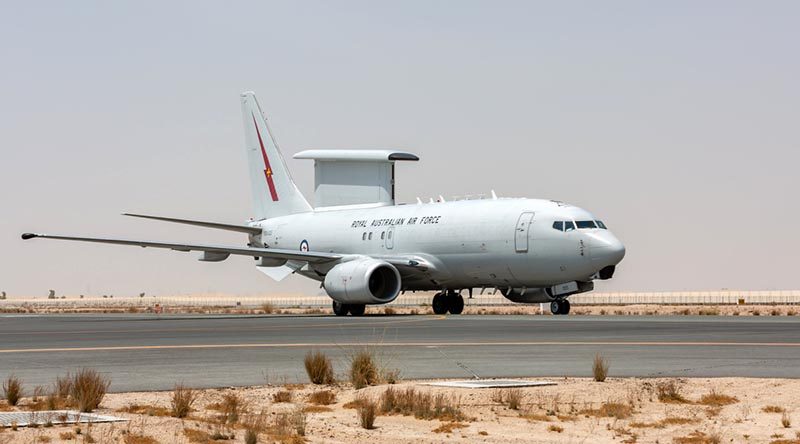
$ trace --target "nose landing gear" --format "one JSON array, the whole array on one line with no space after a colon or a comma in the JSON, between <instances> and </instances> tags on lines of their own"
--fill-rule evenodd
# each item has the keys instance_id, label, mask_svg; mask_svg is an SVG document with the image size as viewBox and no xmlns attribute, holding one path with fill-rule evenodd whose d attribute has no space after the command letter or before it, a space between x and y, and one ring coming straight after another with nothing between
<instances>
[{"instance_id":1,"label":"nose landing gear","mask_svg":"<svg viewBox=\"0 0 800 444\"><path fill-rule=\"evenodd\" d=\"M553 315L567 315L570 310L570 302L566 299L554 299L550 305L551 311Z\"/></svg>"},{"instance_id":2,"label":"nose landing gear","mask_svg":"<svg viewBox=\"0 0 800 444\"><path fill-rule=\"evenodd\" d=\"M444 314L448 312L452 314L461 314L464 307L464 300L462 296L453 290L450 290L445 293L441 292L435 294L432 303L432 307L435 314Z\"/></svg>"}]
</instances>

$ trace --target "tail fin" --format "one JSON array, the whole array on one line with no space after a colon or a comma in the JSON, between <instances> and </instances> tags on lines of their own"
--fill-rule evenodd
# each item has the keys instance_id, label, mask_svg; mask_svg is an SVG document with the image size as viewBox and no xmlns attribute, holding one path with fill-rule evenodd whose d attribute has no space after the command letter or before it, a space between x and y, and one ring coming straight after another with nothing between
<instances>
[{"instance_id":1,"label":"tail fin","mask_svg":"<svg viewBox=\"0 0 800 444\"><path fill-rule=\"evenodd\" d=\"M313 210L293 181L278 147L273 138L264 116L253 92L246 92L241 94L241 101L245 134L245 144L248 160L255 215L258 220L266 218L311 211Z\"/></svg>"}]
</instances>

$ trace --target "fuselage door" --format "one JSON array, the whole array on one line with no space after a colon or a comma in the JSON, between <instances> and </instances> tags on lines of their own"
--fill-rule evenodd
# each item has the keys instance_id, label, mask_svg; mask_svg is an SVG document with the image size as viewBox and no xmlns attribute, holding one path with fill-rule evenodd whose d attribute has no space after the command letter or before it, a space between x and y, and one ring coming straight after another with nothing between
<instances>
[{"instance_id":1,"label":"fuselage door","mask_svg":"<svg viewBox=\"0 0 800 444\"><path fill-rule=\"evenodd\" d=\"M527 252L529 248L529 233L531 226L531 224L534 214L533 212L526 212L521 214L516 225L515 236L515 250L519 253Z\"/></svg>"},{"instance_id":2,"label":"fuselage door","mask_svg":"<svg viewBox=\"0 0 800 444\"><path fill-rule=\"evenodd\" d=\"M385 245L386 249L393 249L394 243L394 226L390 226L387 231L385 241Z\"/></svg>"}]
</instances>

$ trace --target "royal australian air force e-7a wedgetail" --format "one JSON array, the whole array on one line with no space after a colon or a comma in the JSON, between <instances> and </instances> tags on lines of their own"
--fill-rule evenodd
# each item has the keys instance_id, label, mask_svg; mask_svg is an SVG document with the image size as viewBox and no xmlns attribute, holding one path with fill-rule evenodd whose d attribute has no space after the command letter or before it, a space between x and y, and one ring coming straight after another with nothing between
<instances>
[{"instance_id":1,"label":"royal australian air force e-7a wedgetail","mask_svg":"<svg viewBox=\"0 0 800 444\"><path fill-rule=\"evenodd\" d=\"M200 261L224 261L231 255L253 256L257 268L278 281L294 273L322 282L337 315L363 315L366 305L391 303L404 291L437 291L432 303L434 313L461 313L464 306L463 291L497 289L509 300L521 303L550 303L553 314L568 314L570 307L568 296L593 290L594 279L610 279L626 251L621 243L601 221L583 209L557 201L519 198L492 198L480 199L395 204L394 162L419 160L414 154L395 150L310 150L297 153L294 158L315 160L315 208L305 199L293 181L253 92L240 95L255 215L251 221L239 225L133 214L132 216L244 233L248 236L246 246L212 245L24 233L23 239L42 238L83 241L200 252Z\"/></svg>"}]
</instances>

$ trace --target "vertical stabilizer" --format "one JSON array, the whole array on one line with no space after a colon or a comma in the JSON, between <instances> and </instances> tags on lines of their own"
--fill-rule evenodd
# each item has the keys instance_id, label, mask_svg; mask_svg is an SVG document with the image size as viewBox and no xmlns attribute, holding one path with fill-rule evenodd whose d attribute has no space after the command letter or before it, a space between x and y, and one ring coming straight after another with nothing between
<instances>
[{"instance_id":1,"label":"vertical stabilizer","mask_svg":"<svg viewBox=\"0 0 800 444\"><path fill-rule=\"evenodd\" d=\"M245 145L248 161L255 215L256 220L297 213L312 211L311 207L293 181L283 158L270 130L256 98L253 92L246 92L241 94L241 100L245 138Z\"/></svg>"}]
</instances>

